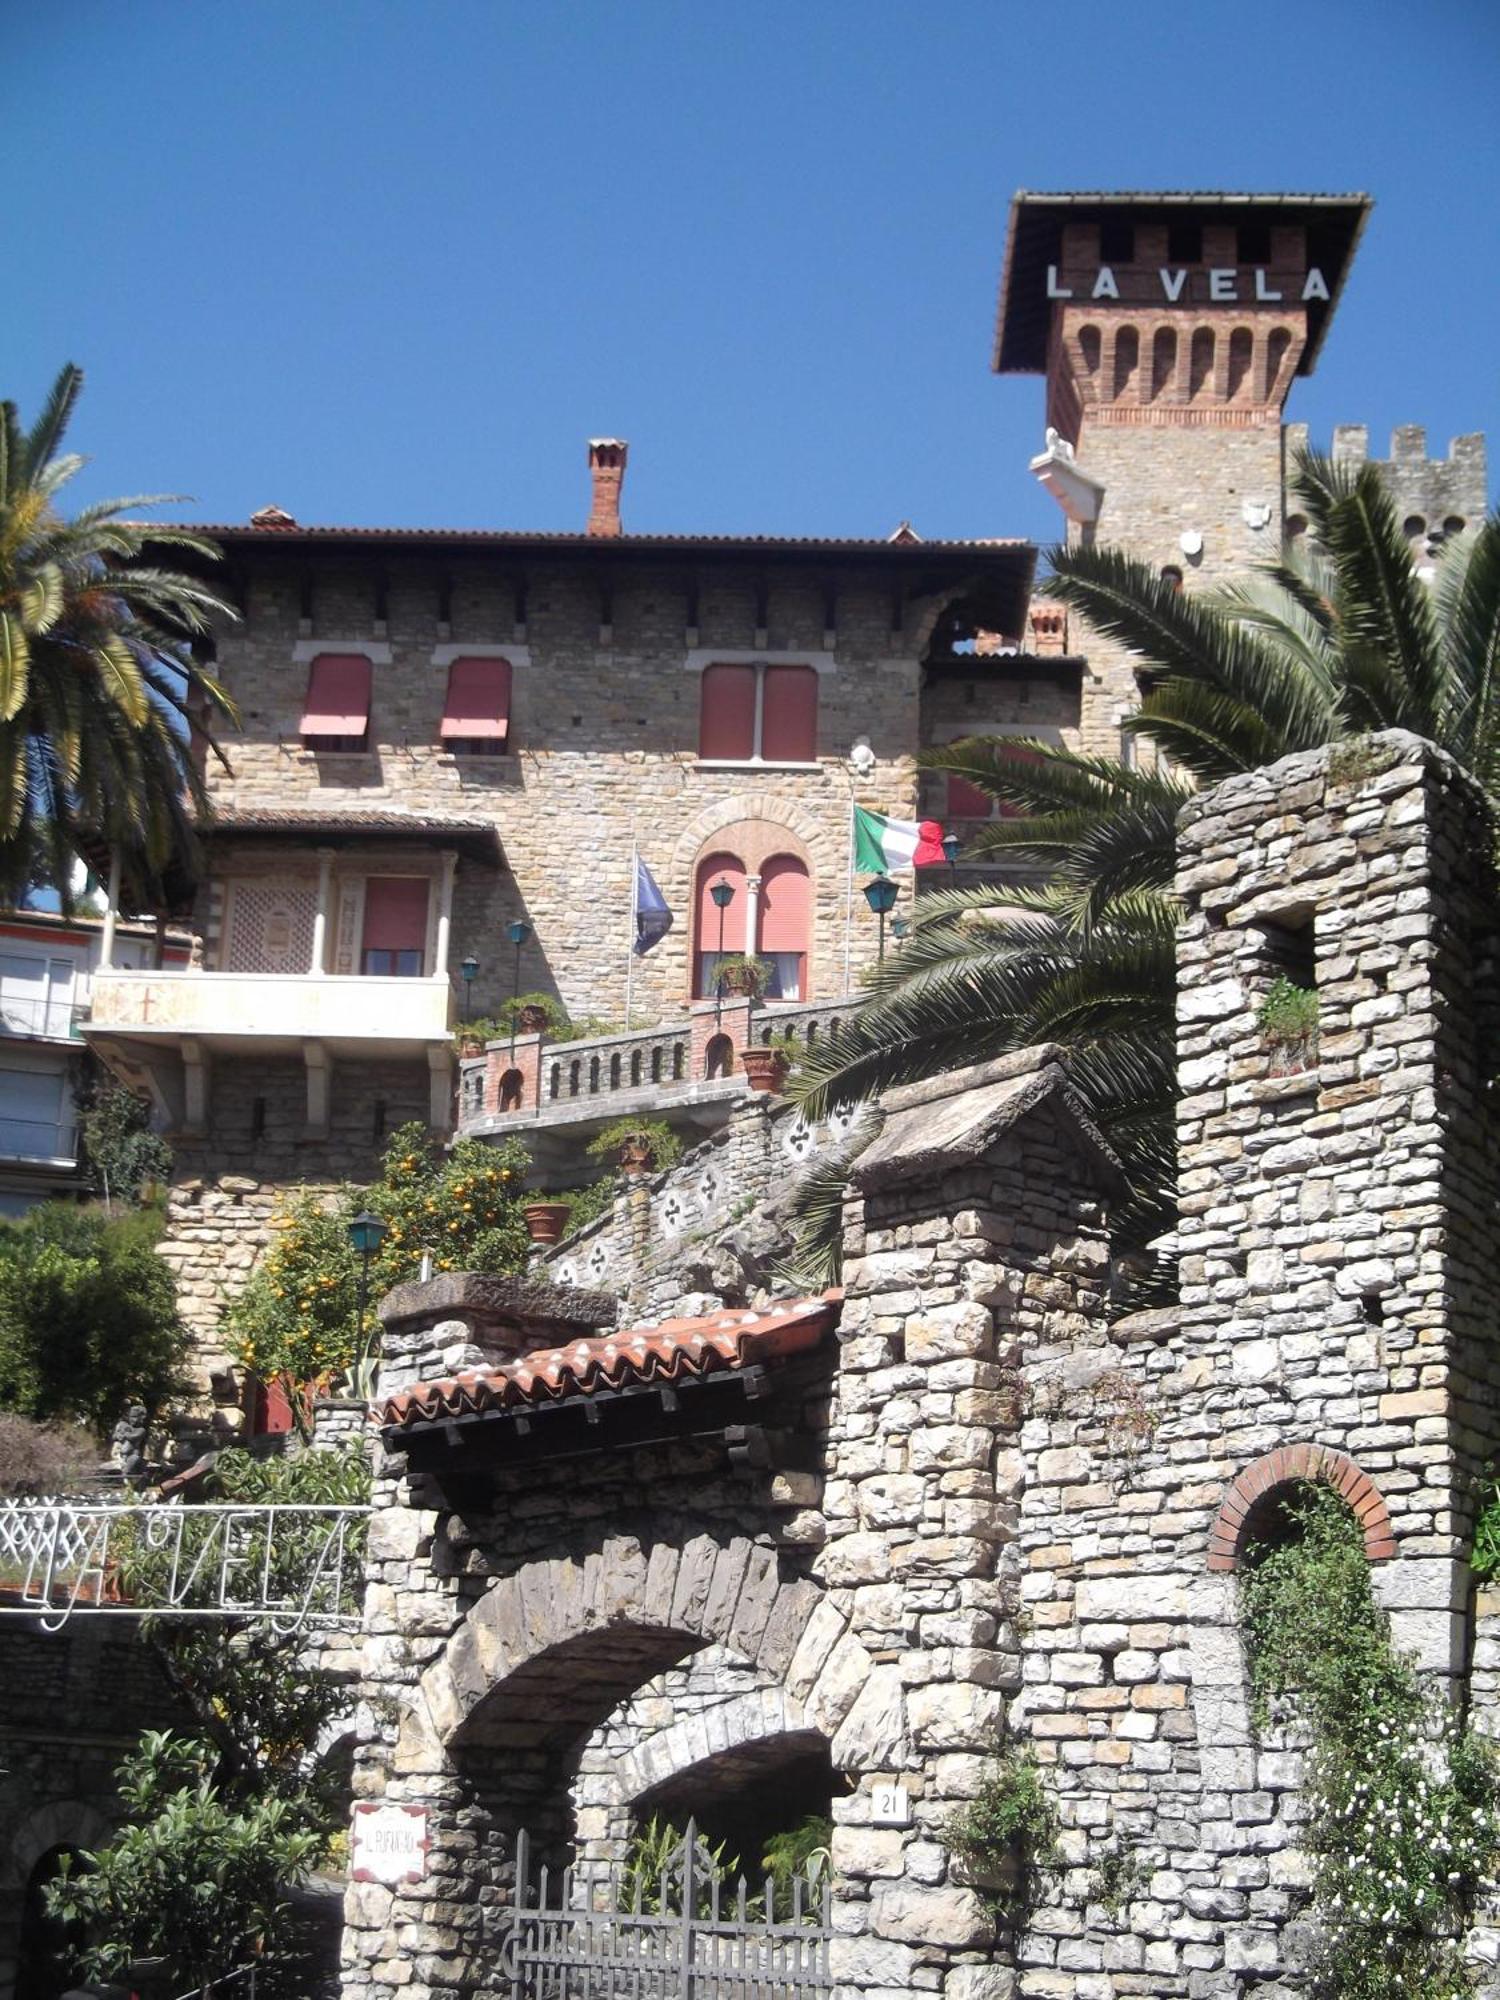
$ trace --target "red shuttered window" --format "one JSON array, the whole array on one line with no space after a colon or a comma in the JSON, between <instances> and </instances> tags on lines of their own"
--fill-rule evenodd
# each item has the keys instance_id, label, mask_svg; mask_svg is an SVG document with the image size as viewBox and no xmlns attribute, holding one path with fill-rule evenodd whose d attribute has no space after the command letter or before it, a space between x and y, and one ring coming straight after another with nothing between
<instances>
[{"instance_id":1,"label":"red shuttered window","mask_svg":"<svg viewBox=\"0 0 1500 2000\"><path fill-rule=\"evenodd\" d=\"M950 819L987 819L993 816L996 802L987 794L965 779L950 773L947 778L946 817Z\"/></svg>"},{"instance_id":2,"label":"red shuttered window","mask_svg":"<svg viewBox=\"0 0 1500 2000\"><path fill-rule=\"evenodd\" d=\"M740 859L730 852L717 852L706 856L697 869L695 903L696 929L695 933L694 998L713 997L716 968L722 955L731 956L742 950L745 936L746 871ZM722 915L710 895L714 885L723 880L734 892Z\"/></svg>"},{"instance_id":3,"label":"red shuttered window","mask_svg":"<svg viewBox=\"0 0 1500 2000\"><path fill-rule=\"evenodd\" d=\"M504 659L461 657L452 661L440 734L445 746L457 753L497 755L507 748L511 694L511 665Z\"/></svg>"},{"instance_id":4,"label":"red shuttered window","mask_svg":"<svg viewBox=\"0 0 1500 2000\"><path fill-rule=\"evenodd\" d=\"M312 661L300 733L311 748L327 750L361 750L366 747L369 728L372 668L370 660L362 655L321 654Z\"/></svg>"},{"instance_id":5,"label":"red shuttered window","mask_svg":"<svg viewBox=\"0 0 1500 2000\"><path fill-rule=\"evenodd\" d=\"M725 664L708 666L702 674L699 755L705 759L748 760L755 755L756 687L757 670L754 666Z\"/></svg>"},{"instance_id":6,"label":"red shuttered window","mask_svg":"<svg viewBox=\"0 0 1500 2000\"><path fill-rule=\"evenodd\" d=\"M400 877L371 877L366 879L361 964L365 975L420 977L424 969L430 884L426 878Z\"/></svg>"},{"instance_id":7,"label":"red shuttered window","mask_svg":"<svg viewBox=\"0 0 1500 2000\"><path fill-rule=\"evenodd\" d=\"M812 762L816 756L818 690L816 673L811 667L774 665L765 667L760 755L767 762Z\"/></svg>"},{"instance_id":8,"label":"red shuttered window","mask_svg":"<svg viewBox=\"0 0 1500 2000\"><path fill-rule=\"evenodd\" d=\"M807 965L811 920L811 884L805 864L797 856L775 855L763 865L759 904L760 954L771 962L772 978L765 997L787 1001L807 1000Z\"/></svg>"}]
</instances>

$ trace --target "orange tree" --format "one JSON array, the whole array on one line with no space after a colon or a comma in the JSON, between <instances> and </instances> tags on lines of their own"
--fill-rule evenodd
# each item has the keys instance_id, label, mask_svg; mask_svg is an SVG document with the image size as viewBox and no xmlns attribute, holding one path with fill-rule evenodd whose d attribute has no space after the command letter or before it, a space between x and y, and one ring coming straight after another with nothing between
<instances>
[{"instance_id":1,"label":"orange tree","mask_svg":"<svg viewBox=\"0 0 1500 2000\"><path fill-rule=\"evenodd\" d=\"M393 1285L418 1277L424 1252L430 1252L434 1270L521 1271L529 1245L522 1209L529 1158L521 1144L460 1141L446 1154L433 1146L420 1124L399 1128L387 1146L379 1182L369 1187L346 1186L332 1196L304 1193L288 1200L276 1216L274 1238L227 1317L232 1351L262 1381L325 1389L352 1370L357 1358L359 1261L349 1241L348 1224L355 1214L366 1208L387 1223L387 1234L370 1264L371 1306Z\"/></svg>"}]
</instances>

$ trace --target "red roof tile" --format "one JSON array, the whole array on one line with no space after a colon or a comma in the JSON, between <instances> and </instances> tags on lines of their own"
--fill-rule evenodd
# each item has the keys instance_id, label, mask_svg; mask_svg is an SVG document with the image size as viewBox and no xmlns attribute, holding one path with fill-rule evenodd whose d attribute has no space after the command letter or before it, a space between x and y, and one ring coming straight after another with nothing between
<instances>
[{"instance_id":1,"label":"red roof tile","mask_svg":"<svg viewBox=\"0 0 1500 2000\"><path fill-rule=\"evenodd\" d=\"M376 1414L384 1426L401 1428L508 1408L544 1405L641 1384L668 1383L744 1368L811 1349L837 1321L842 1295L836 1291L758 1309L729 1309L701 1318L671 1320L654 1325L580 1339L563 1346L535 1350L505 1362L463 1372L451 1378L411 1386L388 1399Z\"/></svg>"}]
</instances>

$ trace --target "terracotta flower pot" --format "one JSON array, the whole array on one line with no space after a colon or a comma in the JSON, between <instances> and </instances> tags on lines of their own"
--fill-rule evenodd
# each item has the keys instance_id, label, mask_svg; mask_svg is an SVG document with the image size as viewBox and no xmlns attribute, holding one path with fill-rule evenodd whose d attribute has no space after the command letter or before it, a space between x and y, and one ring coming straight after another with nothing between
<instances>
[{"instance_id":1,"label":"terracotta flower pot","mask_svg":"<svg viewBox=\"0 0 1500 2000\"><path fill-rule=\"evenodd\" d=\"M648 1140L632 1139L622 1142L619 1157L620 1171L629 1177L642 1177L652 1166L653 1154Z\"/></svg>"},{"instance_id":2,"label":"terracotta flower pot","mask_svg":"<svg viewBox=\"0 0 1500 2000\"><path fill-rule=\"evenodd\" d=\"M738 1059L753 1092L779 1095L784 1084L788 1067L786 1055L783 1050L752 1043L738 1050Z\"/></svg>"},{"instance_id":3,"label":"terracotta flower pot","mask_svg":"<svg viewBox=\"0 0 1500 2000\"><path fill-rule=\"evenodd\" d=\"M479 1037L472 1035L463 1035L460 1040L460 1056L468 1058L479 1057L485 1053L485 1047L483 1042Z\"/></svg>"},{"instance_id":4,"label":"terracotta flower pot","mask_svg":"<svg viewBox=\"0 0 1500 2000\"><path fill-rule=\"evenodd\" d=\"M528 1005L520 1007L518 1021L518 1031L524 1034L544 1034L548 1026L548 1015L546 1009L537 1005Z\"/></svg>"},{"instance_id":5,"label":"terracotta flower pot","mask_svg":"<svg viewBox=\"0 0 1500 2000\"><path fill-rule=\"evenodd\" d=\"M538 1244L551 1245L562 1239L571 1205L564 1202L539 1201L523 1205L523 1214L531 1239Z\"/></svg>"}]
</instances>

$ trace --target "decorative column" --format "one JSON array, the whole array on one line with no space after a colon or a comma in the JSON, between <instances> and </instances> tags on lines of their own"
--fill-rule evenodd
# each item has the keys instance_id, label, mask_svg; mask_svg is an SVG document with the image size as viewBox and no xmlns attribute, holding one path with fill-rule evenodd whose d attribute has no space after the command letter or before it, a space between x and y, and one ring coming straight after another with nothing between
<instances>
[{"instance_id":1,"label":"decorative column","mask_svg":"<svg viewBox=\"0 0 1500 2000\"><path fill-rule=\"evenodd\" d=\"M758 925L758 897L762 879L759 874L752 873L745 876L746 901L744 954L748 958L755 958L757 951Z\"/></svg>"},{"instance_id":2,"label":"decorative column","mask_svg":"<svg viewBox=\"0 0 1500 2000\"><path fill-rule=\"evenodd\" d=\"M458 856L454 850L444 850L441 855L442 871L440 882L434 965L432 969L433 976L448 977L453 894Z\"/></svg>"},{"instance_id":3,"label":"decorative column","mask_svg":"<svg viewBox=\"0 0 1500 2000\"><path fill-rule=\"evenodd\" d=\"M320 849L318 853L319 873L309 972L310 976L322 976L326 970L328 920L330 911L333 853L332 849Z\"/></svg>"}]
</instances>

